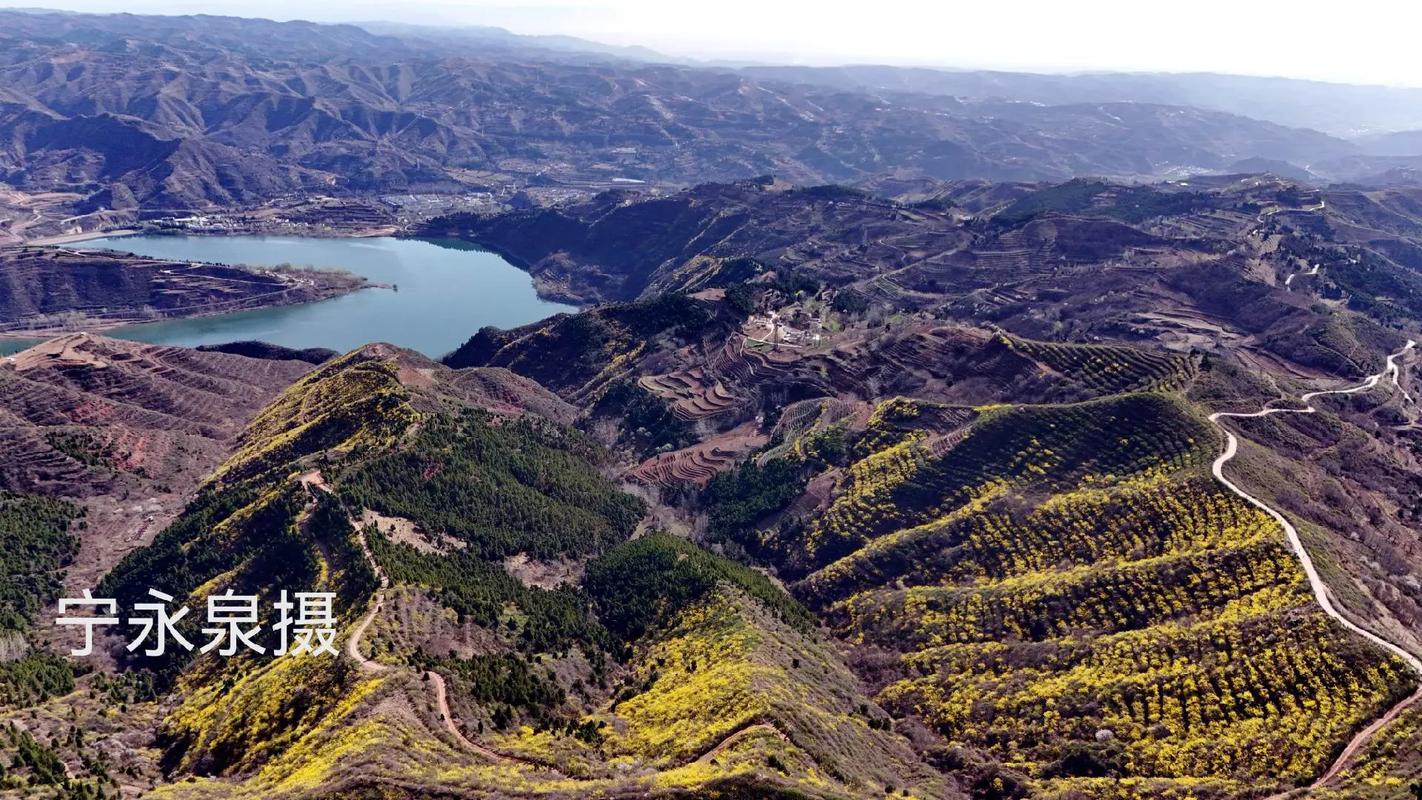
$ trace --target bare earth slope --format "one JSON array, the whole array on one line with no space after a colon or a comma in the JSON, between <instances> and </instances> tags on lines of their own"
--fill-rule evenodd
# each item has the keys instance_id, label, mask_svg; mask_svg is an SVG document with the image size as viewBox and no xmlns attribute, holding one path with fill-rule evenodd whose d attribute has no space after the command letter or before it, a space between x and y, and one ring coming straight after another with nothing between
<instances>
[{"instance_id":1,"label":"bare earth slope","mask_svg":"<svg viewBox=\"0 0 1422 800\"><path fill-rule=\"evenodd\" d=\"M54 339L5 359L0 368L0 438L6 457L0 467L0 486L9 491L34 492L84 501L91 514L70 579L71 586L90 586L127 551L144 544L181 509L190 490L231 451L244 422L311 366L305 362L260 360L231 355L148 345L77 334Z\"/></svg>"}]
</instances>

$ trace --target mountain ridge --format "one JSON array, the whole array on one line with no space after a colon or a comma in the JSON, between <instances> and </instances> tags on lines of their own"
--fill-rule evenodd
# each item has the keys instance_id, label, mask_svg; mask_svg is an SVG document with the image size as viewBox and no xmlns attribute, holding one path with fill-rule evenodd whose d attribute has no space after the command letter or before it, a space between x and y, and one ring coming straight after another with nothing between
<instances>
[{"instance_id":1,"label":"mountain ridge","mask_svg":"<svg viewBox=\"0 0 1422 800\"><path fill-rule=\"evenodd\" d=\"M1064 179L1083 174L1148 177L1221 170L1245 158L1270 158L1316 166L1361 157L1353 144L1318 133L1197 108L1129 103L1116 106L965 102L942 96L844 90L757 79L739 73L641 62L544 60L537 49L473 59L458 46L374 35L358 28L213 17L111 17L10 14L5 39L11 55L0 67L7 88L0 123L9 145L0 154L0 179L29 194L61 188L91 195L121 184L148 208L206 208L249 205L291 195L466 191L497 186L607 187L619 179L673 185L775 172L801 183L860 180L893 169L937 178ZM552 85L583 87L576 96L548 89Z\"/></svg>"}]
</instances>

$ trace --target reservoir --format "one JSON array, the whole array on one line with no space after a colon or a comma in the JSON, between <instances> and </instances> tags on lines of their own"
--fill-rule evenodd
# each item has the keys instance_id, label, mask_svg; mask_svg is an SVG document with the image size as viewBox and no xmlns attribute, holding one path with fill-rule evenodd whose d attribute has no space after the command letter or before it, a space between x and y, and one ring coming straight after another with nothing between
<instances>
[{"instance_id":1,"label":"reservoir","mask_svg":"<svg viewBox=\"0 0 1422 800\"><path fill-rule=\"evenodd\" d=\"M375 283L392 285L397 288L369 288L320 302L128 326L106 331L105 335L131 340L188 347L245 340L259 340L294 348L324 347L344 352L370 342L386 342L416 350L436 358L456 348L483 326L514 327L576 308L539 299L528 275L494 254L458 240L420 240L385 238L317 238L246 236L132 236L85 241L84 248L104 248L158 258L270 267L285 264L348 270Z\"/></svg>"}]
</instances>

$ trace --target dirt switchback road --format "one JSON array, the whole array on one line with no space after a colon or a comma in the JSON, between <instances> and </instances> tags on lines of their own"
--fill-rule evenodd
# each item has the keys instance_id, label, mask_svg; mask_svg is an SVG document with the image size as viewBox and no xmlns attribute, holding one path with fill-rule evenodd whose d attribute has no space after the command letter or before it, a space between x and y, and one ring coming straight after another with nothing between
<instances>
[{"instance_id":1,"label":"dirt switchback road","mask_svg":"<svg viewBox=\"0 0 1422 800\"><path fill-rule=\"evenodd\" d=\"M1303 567L1312 592L1323 611L1346 628L1403 660L1422 678L1422 661L1402 647L1365 629L1343 616L1333 604L1330 591L1318 572L1296 529L1283 514L1242 489L1223 474L1223 467L1237 455L1238 439L1220 420L1234 418L1255 418L1278 414L1312 414L1318 411L1311 403L1316 398L1328 395L1347 395L1373 390L1386 378L1391 379L1409 403L1413 398L1401 388L1401 370L1396 360L1416 347L1416 342L1410 339L1403 349L1387 357L1384 368L1380 373L1368 376L1358 385L1342 389L1311 392L1301 396L1302 408L1267 408L1251 413L1217 412L1208 417L1226 436L1226 446L1223 452L1212 464L1212 471L1215 478L1240 497L1263 511L1279 523L1285 531L1288 541ZM1422 686L1417 691L1391 708L1381 717L1355 735L1332 765L1310 788L1318 788L1332 780L1369 739L1410 706L1422 699ZM1285 797L1296 789L1274 797Z\"/></svg>"},{"instance_id":2,"label":"dirt switchback road","mask_svg":"<svg viewBox=\"0 0 1422 800\"><path fill-rule=\"evenodd\" d=\"M361 640L383 607L390 583L388 577L374 557L358 519L352 520L363 556L378 578L379 588L373 597L369 608L352 630L345 647L347 655L364 670L371 672L385 672L393 667L365 657L360 648ZM437 711L446 730L465 748L491 761L522 764L550 772L554 775L562 776L561 772L549 765L536 760L500 753L470 740L461 730L453 719L449 703L446 680L437 671L429 670L425 674ZM693 762L707 763L740 740L750 735L763 732L772 734L789 743L794 743L787 735L773 725L762 722L732 733ZM309 489L330 492L319 471L314 470L300 476L298 480Z\"/></svg>"},{"instance_id":3,"label":"dirt switchback road","mask_svg":"<svg viewBox=\"0 0 1422 800\"><path fill-rule=\"evenodd\" d=\"M347 655L364 670L370 672L385 672L393 667L365 657L360 648L361 640L378 614L382 611L390 583L388 577L370 550L364 531L358 520L353 520L357 538L364 558L377 577L379 588L373 597L368 610L352 630L345 647ZM493 761L505 761L514 760L493 751L468 739L453 721L447 697L447 688L443 677L434 671L427 671L426 676L441 720L448 732L468 750ZM329 493L331 489L327 486L318 469L299 476L299 482L311 489Z\"/></svg>"}]
</instances>

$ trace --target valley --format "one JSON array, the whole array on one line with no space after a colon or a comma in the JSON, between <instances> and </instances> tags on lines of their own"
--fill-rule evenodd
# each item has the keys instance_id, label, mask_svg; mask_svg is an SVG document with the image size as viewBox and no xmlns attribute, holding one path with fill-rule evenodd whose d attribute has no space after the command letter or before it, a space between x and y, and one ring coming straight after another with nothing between
<instances>
[{"instance_id":1,"label":"valley","mask_svg":"<svg viewBox=\"0 0 1422 800\"><path fill-rule=\"evenodd\" d=\"M1414 800L1422 790L1422 355L1422 194L1405 132L1421 108L1416 91L1206 74L1057 75L867 67L819 68L677 61L650 51L484 29L0 10L0 746L0 800L412 800L419 798L830 800ZM129 645L139 619L98 627L92 655L68 656L85 632L56 622L61 597L111 598L125 613L163 591L191 643L154 656ZM278 603L296 592L330 596L332 653L278 656ZM255 600L251 649L207 650L203 611L232 595Z\"/></svg>"}]
</instances>

